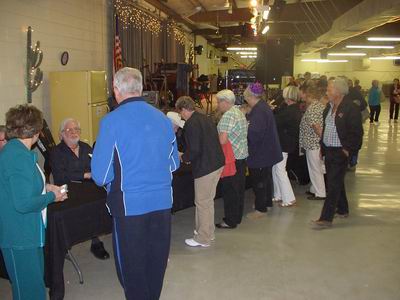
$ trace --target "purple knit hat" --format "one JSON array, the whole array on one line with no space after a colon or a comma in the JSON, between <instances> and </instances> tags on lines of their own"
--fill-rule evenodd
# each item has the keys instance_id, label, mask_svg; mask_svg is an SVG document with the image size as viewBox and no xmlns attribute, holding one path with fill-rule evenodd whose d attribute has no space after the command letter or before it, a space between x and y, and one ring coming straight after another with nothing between
<instances>
[{"instance_id":1,"label":"purple knit hat","mask_svg":"<svg viewBox=\"0 0 400 300\"><path fill-rule=\"evenodd\" d=\"M254 82L256 83L252 83L248 86L250 91L256 96L262 96L264 92L264 89L262 84L258 82Z\"/></svg>"}]
</instances>

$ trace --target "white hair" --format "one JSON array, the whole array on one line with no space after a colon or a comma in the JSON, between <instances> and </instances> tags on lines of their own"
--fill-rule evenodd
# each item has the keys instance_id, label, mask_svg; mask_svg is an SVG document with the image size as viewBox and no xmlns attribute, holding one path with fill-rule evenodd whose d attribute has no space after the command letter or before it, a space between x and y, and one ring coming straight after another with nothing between
<instances>
[{"instance_id":1,"label":"white hair","mask_svg":"<svg viewBox=\"0 0 400 300\"><path fill-rule=\"evenodd\" d=\"M142 75L139 70L134 68L124 67L117 72L114 77L114 87L116 87L121 95L125 95L131 93L139 93L141 96L143 90Z\"/></svg>"},{"instance_id":2,"label":"white hair","mask_svg":"<svg viewBox=\"0 0 400 300\"><path fill-rule=\"evenodd\" d=\"M289 87L285 87L283 91L283 98L286 100L290 99L291 100L296 101L298 100L299 88L295 86L287 86Z\"/></svg>"},{"instance_id":3,"label":"white hair","mask_svg":"<svg viewBox=\"0 0 400 300\"><path fill-rule=\"evenodd\" d=\"M343 78L339 77L333 80L332 81L333 87L342 95L347 95L349 91L349 86L347 80L347 78Z\"/></svg>"},{"instance_id":4,"label":"white hair","mask_svg":"<svg viewBox=\"0 0 400 300\"><path fill-rule=\"evenodd\" d=\"M64 131L65 127L69 122L73 122L79 125L78 126L80 129L81 125L80 127L80 122L72 118L68 118L64 119L61 123L60 128L60 133L62 133Z\"/></svg>"},{"instance_id":5,"label":"white hair","mask_svg":"<svg viewBox=\"0 0 400 300\"><path fill-rule=\"evenodd\" d=\"M230 104L234 105L236 100L236 98L234 94L231 90L227 89L226 89L219 91L216 95L217 101L219 102L224 101L229 103Z\"/></svg>"}]
</instances>

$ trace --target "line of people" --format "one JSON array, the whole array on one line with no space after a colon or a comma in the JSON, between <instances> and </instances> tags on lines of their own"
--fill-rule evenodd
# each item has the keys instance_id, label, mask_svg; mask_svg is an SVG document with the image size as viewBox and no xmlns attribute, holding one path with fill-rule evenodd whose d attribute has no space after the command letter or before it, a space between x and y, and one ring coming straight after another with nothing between
<instances>
[{"instance_id":1,"label":"line of people","mask_svg":"<svg viewBox=\"0 0 400 300\"><path fill-rule=\"evenodd\" d=\"M251 221L263 218L274 201L281 201L281 207L291 207L297 203L286 170L287 156L304 148L312 177L311 196L317 199L326 198L321 215L312 225L318 230L331 227L335 212L344 217L348 215L348 207L344 184L344 176L349 158L360 150L362 139L361 112L348 95L349 89L347 81L340 77L325 83L312 80L299 90L295 87L286 87L283 93L285 104L274 112L263 98L265 91L260 83L250 84L243 93L249 108L235 107L235 95L229 89L217 93L218 110L223 114L217 126L211 119L196 111L194 101L185 95L176 101L175 129L183 128L183 135L176 135L172 121L160 111L146 103L142 96L142 75L137 69L123 68L116 73L114 79L114 91L118 107L102 119L90 166L79 158L88 158L89 149L85 152L79 140L80 127L77 121L69 119L61 126L64 144L56 148L62 152L52 162L55 173L59 173L59 178L68 174L79 179L91 179L100 186L105 186L108 192L107 204L113 219L113 246L115 263L119 280L127 299L159 299L169 254L171 234L172 174L183 163L191 165L194 178L196 211L193 236L185 240L186 245L194 247L209 247L215 238L215 227L223 229L237 228L242 223L246 174L248 168L255 197L254 208L247 216ZM43 234L45 226L45 208L49 203L66 200L67 196L60 186L46 184L36 163L37 159L30 149L36 140L43 125L42 113L30 104L10 109L6 116L6 134L10 140L0 153L0 168L5 171L0 174L0 186L5 192L0 195L0 213L1 227L0 244L11 279L14 295L29 295L28 299L45 299L45 290L43 280ZM216 224L214 220L214 199L217 185L222 174L222 192L224 203L224 218ZM60 166L60 161L65 159L67 152L72 164L79 164L79 174ZM323 165L319 156L319 149L324 154L327 182L325 190ZM307 108L303 115L297 101L300 96L306 100ZM178 140L185 140L185 147L178 151ZM36 281L30 280L34 274Z\"/></svg>"}]
</instances>

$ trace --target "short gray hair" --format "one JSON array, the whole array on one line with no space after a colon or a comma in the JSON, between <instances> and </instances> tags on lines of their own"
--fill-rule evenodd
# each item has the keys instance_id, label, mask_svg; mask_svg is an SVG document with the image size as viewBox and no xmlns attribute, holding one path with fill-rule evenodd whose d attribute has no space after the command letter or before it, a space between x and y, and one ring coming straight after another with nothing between
<instances>
[{"instance_id":1,"label":"short gray hair","mask_svg":"<svg viewBox=\"0 0 400 300\"><path fill-rule=\"evenodd\" d=\"M64 127L68 124L66 123L73 122L77 123L79 128L81 127L80 124L80 122L72 118L68 118L64 119L61 123L60 128L60 132L61 134L64 130L66 128Z\"/></svg>"},{"instance_id":2,"label":"short gray hair","mask_svg":"<svg viewBox=\"0 0 400 300\"><path fill-rule=\"evenodd\" d=\"M229 103L230 104L234 105L236 100L235 94L230 90L229 89L225 89L220 91L216 94L217 101L219 102L224 101Z\"/></svg>"},{"instance_id":3,"label":"short gray hair","mask_svg":"<svg viewBox=\"0 0 400 300\"><path fill-rule=\"evenodd\" d=\"M141 72L137 69L128 67L124 67L117 72L114 77L114 87L116 87L121 94L121 95L125 95L131 93L137 93L142 94L143 87L142 76Z\"/></svg>"},{"instance_id":4,"label":"short gray hair","mask_svg":"<svg viewBox=\"0 0 400 300\"><path fill-rule=\"evenodd\" d=\"M178 98L175 104L176 109L179 111L180 111L183 109L185 109L189 111L195 111L195 104L193 100L190 96L182 96Z\"/></svg>"},{"instance_id":5,"label":"short gray hair","mask_svg":"<svg viewBox=\"0 0 400 300\"><path fill-rule=\"evenodd\" d=\"M298 100L299 88L295 86L287 86L289 87L285 87L283 91L283 98L286 100L290 99L291 100L296 101Z\"/></svg>"},{"instance_id":6,"label":"short gray hair","mask_svg":"<svg viewBox=\"0 0 400 300\"><path fill-rule=\"evenodd\" d=\"M339 77L338 77L333 80L332 81L333 87L342 95L347 95L349 91L349 86L347 80L347 78Z\"/></svg>"}]
</instances>

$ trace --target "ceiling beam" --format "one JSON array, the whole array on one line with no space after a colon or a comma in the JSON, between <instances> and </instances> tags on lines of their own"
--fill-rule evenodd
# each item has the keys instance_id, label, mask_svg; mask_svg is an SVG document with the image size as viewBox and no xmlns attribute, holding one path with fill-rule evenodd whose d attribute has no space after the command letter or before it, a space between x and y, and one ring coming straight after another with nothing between
<instances>
[{"instance_id":1,"label":"ceiling beam","mask_svg":"<svg viewBox=\"0 0 400 300\"><path fill-rule=\"evenodd\" d=\"M167 15L171 17L176 21L184 24L189 28L192 30L196 29L197 27L193 24L184 19L184 18L175 11L165 5L160 1L156 0L145 0L145 1L153 6L157 9L161 11Z\"/></svg>"},{"instance_id":2,"label":"ceiling beam","mask_svg":"<svg viewBox=\"0 0 400 300\"><path fill-rule=\"evenodd\" d=\"M191 16L190 19L194 22L205 23L226 22L248 22L253 16L251 13L249 8L239 8L237 9L233 9L231 14L228 13L228 10L223 10L203 12L199 12Z\"/></svg>"}]
</instances>

